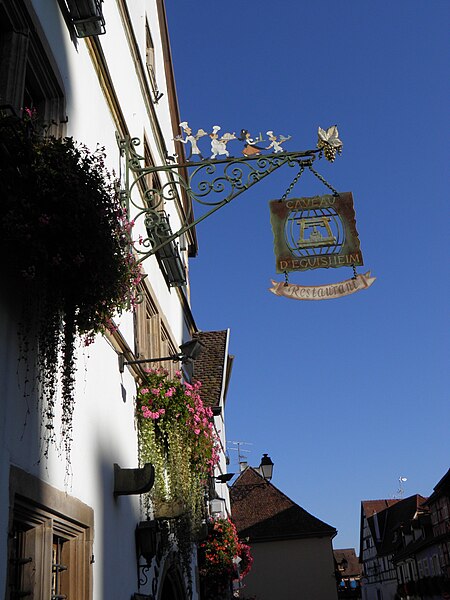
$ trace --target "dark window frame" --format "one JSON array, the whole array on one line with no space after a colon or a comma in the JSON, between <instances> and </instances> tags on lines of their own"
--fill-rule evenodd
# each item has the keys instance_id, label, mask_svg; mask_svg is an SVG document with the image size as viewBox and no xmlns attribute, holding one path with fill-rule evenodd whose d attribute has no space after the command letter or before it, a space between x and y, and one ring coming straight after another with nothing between
<instances>
[{"instance_id":1,"label":"dark window frame","mask_svg":"<svg viewBox=\"0 0 450 600\"><path fill-rule=\"evenodd\" d=\"M92 600L92 557L94 522L94 514L91 508L74 498L16 467L11 466L10 475L10 502L8 564L7 600L17 599L17 592L29 592L34 600L48 600L54 593L80 600ZM59 572L59 587L55 589L53 554L55 539L60 542L65 569Z\"/></svg>"}]
</instances>

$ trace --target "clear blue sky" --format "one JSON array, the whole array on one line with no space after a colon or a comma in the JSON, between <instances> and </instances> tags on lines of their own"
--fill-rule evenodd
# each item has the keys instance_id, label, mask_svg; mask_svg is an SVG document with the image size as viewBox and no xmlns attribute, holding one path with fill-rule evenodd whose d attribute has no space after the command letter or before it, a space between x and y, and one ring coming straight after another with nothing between
<instances>
[{"instance_id":1,"label":"clear blue sky","mask_svg":"<svg viewBox=\"0 0 450 600\"><path fill-rule=\"evenodd\" d=\"M277 297L268 291L271 279L283 279L276 275L268 201L281 196L296 173L287 167L251 189L198 227L199 256L191 262L192 304L198 327L204 330L231 328L231 353L236 356L226 413L228 439L250 442L248 460L256 467L263 452L268 452L275 463L273 483L302 507L339 529L334 548L358 547L360 500L393 497L400 476L406 476L405 495L428 494L450 465L450 412L448 399L449 195L448 159L450 3L446 0L405 0L373 2L356 0L277 1L261 0L187 1L166 0L181 117L195 129L220 125L223 131L273 132L293 136L284 148L294 151L316 147L317 128L338 124L344 150L332 166L323 159L315 167L340 191L353 191L364 265L359 272L370 269L377 280L370 289L346 298L317 302L300 302ZM291 274L291 283L325 283L351 278L350 268ZM328 193L310 174L293 190L296 197ZM233 141L228 148L239 156L242 145Z\"/></svg>"}]
</instances>

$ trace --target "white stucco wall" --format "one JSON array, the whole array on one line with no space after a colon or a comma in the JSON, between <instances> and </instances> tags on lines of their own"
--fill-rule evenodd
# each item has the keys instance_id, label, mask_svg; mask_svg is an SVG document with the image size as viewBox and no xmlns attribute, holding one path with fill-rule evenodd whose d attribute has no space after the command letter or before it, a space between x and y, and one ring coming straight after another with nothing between
<instances>
[{"instance_id":1,"label":"white stucco wall","mask_svg":"<svg viewBox=\"0 0 450 600\"><path fill-rule=\"evenodd\" d=\"M141 517L138 496L113 497L113 463L125 468L137 467L137 444L134 417L135 382L129 371L119 374L117 352L105 338L98 336L94 344L87 348L79 347L75 410L73 420L73 440L71 458L71 475L67 477L66 462L53 447L48 459L38 462L40 417L35 407L36 394L25 400L22 387L23 369L17 372L18 356L17 328L21 317L20 309L21 299L14 297L10 282L2 280L0 290L0 442L2 450L0 467L0 595L6 584L9 465L13 464L85 503L94 510L94 536L93 599L128 598L137 590L137 577L134 530ZM98 143L106 149L108 167L117 171L119 164L114 122L84 41L72 42L56 0L31 0L37 16L38 30L43 29L45 45L53 51L52 61L57 65L66 96L67 135L94 149ZM107 34L99 37L124 116L131 134L141 138L145 130L156 161L160 161L148 113L145 108L116 2L105 2L103 6ZM156 259L152 258L145 261L145 270L177 343L184 341L186 330L177 290L168 288L159 270ZM128 6L143 56L145 56L145 14L149 21L155 46L159 87L166 92L160 36L155 2L151 0L133 0ZM157 105L157 117L170 151L174 153L168 102L166 93ZM120 331L134 351L132 313L119 317ZM177 210L168 210L175 221L173 229L177 227ZM31 413L26 417L29 404Z\"/></svg>"}]
</instances>

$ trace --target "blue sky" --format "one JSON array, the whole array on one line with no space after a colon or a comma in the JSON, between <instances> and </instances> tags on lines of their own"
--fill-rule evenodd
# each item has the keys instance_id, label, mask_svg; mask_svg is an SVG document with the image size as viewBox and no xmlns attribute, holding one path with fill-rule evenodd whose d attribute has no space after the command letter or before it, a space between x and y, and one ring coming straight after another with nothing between
<instances>
[{"instance_id":1,"label":"blue sky","mask_svg":"<svg viewBox=\"0 0 450 600\"><path fill-rule=\"evenodd\" d=\"M337 124L345 148L334 164L316 160L315 167L339 191L353 191L358 229L365 264L358 272L370 270L377 279L370 289L342 299L306 303L277 297L268 291L271 279L282 280L276 273L268 200L280 198L297 172L285 166L198 226L199 254L191 263L192 304L198 327L203 330L231 328L231 353L236 356L226 414L228 439L246 441L250 465L258 465L262 452L268 452L275 463L273 483L302 507L339 529L334 548L358 547L360 500L395 496L400 475L406 477L405 494L429 494L450 465L448 381L448 205L449 27L450 5L447 0L383 2L319 0L312 2L233 0L226 2L166 0L181 117L195 130L220 125L223 131L273 132L293 136L284 149L301 150L315 147L318 128ZM352 276L350 268L293 273L290 282L308 285L344 280ZM304 175L293 191L293 198L328 193L312 175ZM238 157L243 145L232 141L228 148ZM229 469L236 470L236 452ZM202 148L210 150L206 137Z\"/></svg>"}]
</instances>

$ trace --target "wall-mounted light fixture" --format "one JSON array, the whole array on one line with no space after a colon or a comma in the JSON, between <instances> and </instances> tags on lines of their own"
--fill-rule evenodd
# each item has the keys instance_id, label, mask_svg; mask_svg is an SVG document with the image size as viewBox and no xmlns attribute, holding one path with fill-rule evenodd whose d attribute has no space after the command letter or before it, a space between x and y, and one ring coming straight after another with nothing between
<instances>
[{"instance_id":1,"label":"wall-mounted light fixture","mask_svg":"<svg viewBox=\"0 0 450 600\"><path fill-rule=\"evenodd\" d=\"M173 361L181 360L183 364L189 363L196 360L200 354L204 345L200 341L195 339L184 343L179 346L180 352L176 354L164 357L154 358L149 358L126 361L124 356L121 352L118 356L120 374L124 372L124 366L134 364L142 364L154 362Z\"/></svg>"},{"instance_id":2,"label":"wall-mounted light fixture","mask_svg":"<svg viewBox=\"0 0 450 600\"><path fill-rule=\"evenodd\" d=\"M137 525L135 534L136 536L136 545L138 557L143 556L149 566L151 564L152 560L156 555L161 536L160 523L156 520L151 520L147 521L142 521Z\"/></svg>"},{"instance_id":3,"label":"wall-mounted light fixture","mask_svg":"<svg viewBox=\"0 0 450 600\"><path fill-rule=\"evenodd\" d=\"M224 498L217 497L209 501L209 507L211 516L217 518L226 518L227 514L226 507L226 502Z\"/></svg>"},{"instance_id":4,"label":"wall-mounted light fixture","mask_svg":"<svg viewBox=\"0 0 450 600\"><path fill-rule=\"evenodd\" d=\"M151 568L153 559L161 550L161 546L162 534L161 525L158 520L141 521L137 526L135 532L136 549L138 568L139 587L147 584L148 580L147 573ZM145 561L144 565L141 562L141 556ZM147 599L147 596L142 597Z\"/></svg>"},{"instance_id":5,"label":"wall-mounted light fixture","mask_svg":"<svg viewBox=\"0 0 450 600\"><path fill-rule=\"evenodd\" d=\"M102 4L103 0L64 0L66 5L69 19L73 26L77 37L80 38L105 34L105 20L102 11Z\"/></svg>"},{"instance_id":6,"label":"wall-mounted light fixture","mask_svg":"<svg viewBox=\"0 0 450 600\"><path fill-rule=\"evenodd\" d=\"M273 471L274 464L269 456L265 453L262 458L260 463L259 470L261 474L264 478L265 480L269 481L272 479Z\"/></svg>"}]
</instances>

